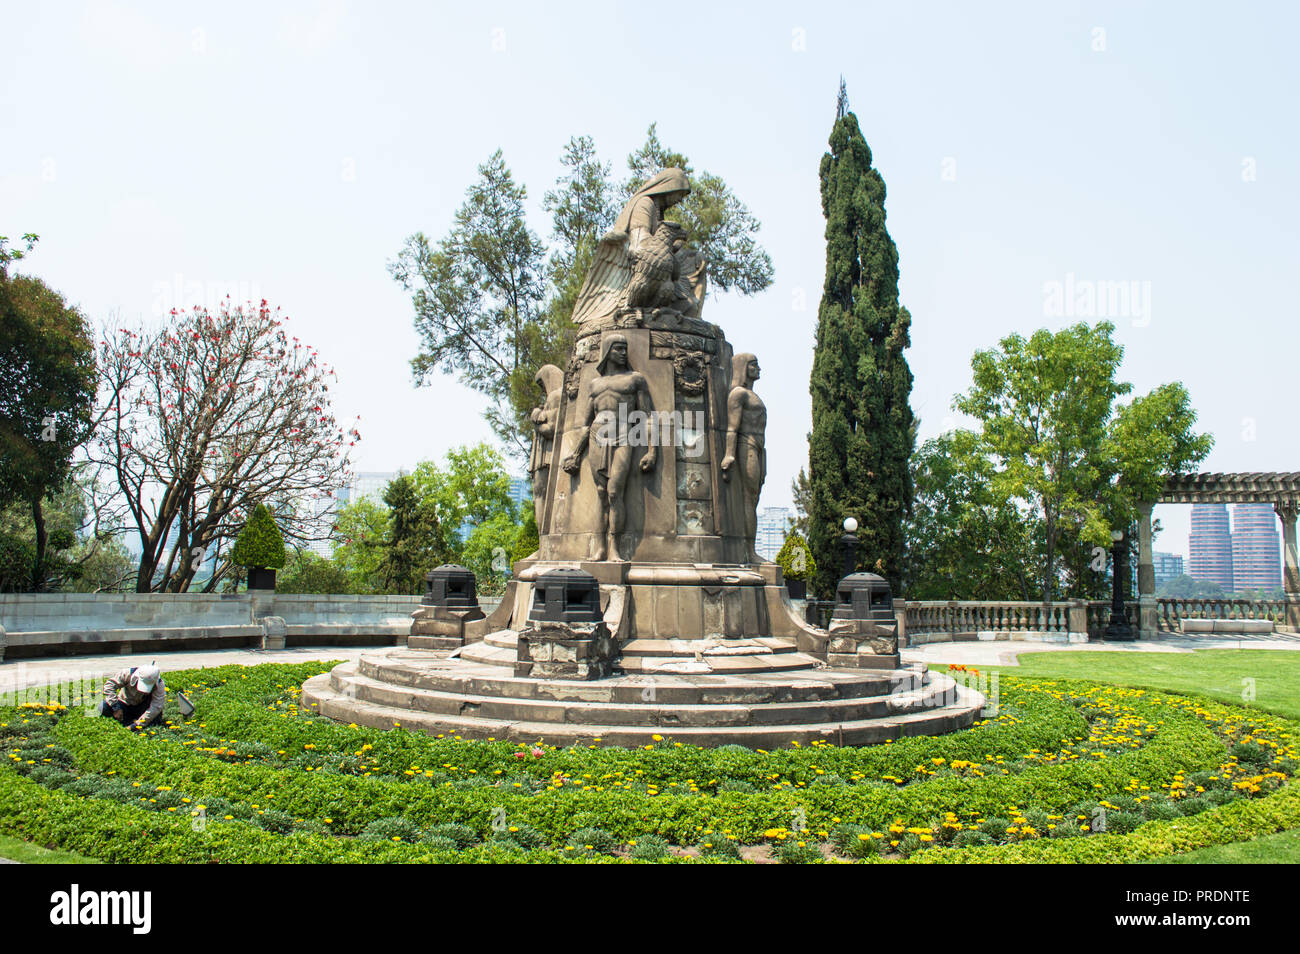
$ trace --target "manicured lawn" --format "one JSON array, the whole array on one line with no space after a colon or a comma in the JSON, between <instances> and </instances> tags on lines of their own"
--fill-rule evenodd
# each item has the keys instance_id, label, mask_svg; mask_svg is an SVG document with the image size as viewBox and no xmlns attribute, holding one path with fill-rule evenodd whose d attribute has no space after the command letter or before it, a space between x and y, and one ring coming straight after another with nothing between
<instances>
[{"instance_id":1,"label":"manicured lawn","mask_svg":"<svg viewBox=\"0 0 1300 954\"><path fill-rule=\"evenodd\" d=\"M1292 830L1262 837L1239 843L1209 847L1159 860L1155 863L1172 864L1300 864L1300 830Z\"/></svg>"},{"instance_id":2,"label":"manicured lawn","mask_svg":"<svg viewBox=\"0 0 1300 954\"><path fill-rule=\"evenodd\" d=\"M1198 650L1192 653L1049 652L1021 654L1019 667L999 667L1001 672L1032 677L1060 677L1201 694L1229 704L1250 705L1293 719L1300 718L1300 652L1269 650L1225 650Z\"/></svg>"},{"instance_id":3,"label":"manicured lawn","mask_svg":"<svg viewBox=\"0 0 1300 954\"><path fill-rule=\"evenodd\" d=\"M97 860L69 852L48 849L11 837L0 835L0 857L27 864L100 864Z\"/></svg>"}]
</instances>

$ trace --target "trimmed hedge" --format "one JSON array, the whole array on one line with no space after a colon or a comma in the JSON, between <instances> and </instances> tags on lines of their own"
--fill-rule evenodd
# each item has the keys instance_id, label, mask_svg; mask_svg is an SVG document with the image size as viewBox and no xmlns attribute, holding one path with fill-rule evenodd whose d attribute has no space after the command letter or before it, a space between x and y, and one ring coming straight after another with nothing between
<instances>
[{"instance_id":1,"label":"trimmed hedge","mask_svg":"<svg viewBox=\"0 0 1300 954\"><path fill-rule=\"evenodd\" d=\"M286 552L282 535L269 509L263 504L258 504L244 527L239 534L231 552L231 561L236 565L246 567L282 569L286 562Z\"/></svg>"}]
</instances>

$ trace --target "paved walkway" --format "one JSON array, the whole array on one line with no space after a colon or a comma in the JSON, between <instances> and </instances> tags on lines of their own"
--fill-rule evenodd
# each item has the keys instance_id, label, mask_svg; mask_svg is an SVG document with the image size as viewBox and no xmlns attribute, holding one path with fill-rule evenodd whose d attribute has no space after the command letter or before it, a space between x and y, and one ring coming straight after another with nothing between
<instances>
[{"instance_id":1,"label":"paved walkway","mask_svg":"<svg viewBox=\"0 0 1300 954\"><path fill-rule=\"evenodd\" d=\"M269 663L299 663L317 660L355 660L365 653L374 651L376 647L316 647L270 651L245 649L144 653L117 655L94 655L7 661L0 664L0 693L21 688L76 681L89 676L101 676L128 667L154 663L162 669L165 678L168 671L235 665L257 665Z\"/></svg>"},{"instance_id":2,"label":"paved walkway","mask_svg":"<svg viewBox=\"0 0 1300 954\"><path fill-rule=\"evenodd\" d=\"M1067 644L1019 640L999 640L932 643L901 650L902 658L907 661L993 666L1019 666L1019 654L1043 652L1108 652L1189 653L1197 650L1218 649L1300 650L1300 634L1275 633L1226 638L1215 636L1168 636L1153 640L1137 640L1130 642L1098 642Z\"/></svg>"}]
</instances>

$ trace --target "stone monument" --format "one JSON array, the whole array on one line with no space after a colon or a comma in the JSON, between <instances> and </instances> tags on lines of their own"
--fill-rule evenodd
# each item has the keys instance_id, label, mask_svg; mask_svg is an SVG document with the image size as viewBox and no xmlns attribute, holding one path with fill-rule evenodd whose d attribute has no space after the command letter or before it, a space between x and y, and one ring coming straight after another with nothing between
<instances>
[{"instance_id":1,"label":"stone monument","mask_svg":"<svg viewBox=\"0 0 1300 954\"><path fill-rule=\"evenodd\" d=\"M516 563L501 605L487 617L438 595L437 585L465 586L456 567L435 571L407 648L349 663L304 685L304 700L332 717L370 724L395 723L470 736L632 744L670 728L683 741L769 745L815 739L855 743L951 729L972 722L984 700L943 677L900 665L892 608L878 596L884 581L856 581L848 589L874 594L865 602L851 594L829 631L808 624L790 603L779 568L755 552L756 510L766 473L766 405L753 389L761 370L754 354L734 351L720 328L703 319L707 263L665 213L690 193L688 177L679 169L664 169L633 194L599 245L573 310L576 339L564 370L547 364L535 374L544 399L532 412L533 442L530 465L539 538L538 552Z\"/></svg>"}]
</instances>

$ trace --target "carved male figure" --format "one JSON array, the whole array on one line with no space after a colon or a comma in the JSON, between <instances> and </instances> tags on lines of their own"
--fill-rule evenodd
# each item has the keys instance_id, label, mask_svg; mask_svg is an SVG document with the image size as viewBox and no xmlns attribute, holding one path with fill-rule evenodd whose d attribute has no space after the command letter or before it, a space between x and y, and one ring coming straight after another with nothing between
<instances>
[{"instance_id":1,"label":"carved male figure","mask_svg":"<svg viewBox=\"0 0 1300 954\"><path fill-rule=\"evenodd\" d=\"M569 474L577 474L584 451L588 454L589 470L600 500L600 526L592 542L591 559L604 560L608 551L619 560L618 537L624 529L626 513L625 491L636 446L646 445L638 466L644 472L650 472L657 464L655 421L647 380L644 375L629 367L627 338L621 334L610 334L603 339L596 377L589 382L585 428L572 452L563 460L561 467ZM650 421L650 429L645 428L644 421Z\"/></svg>"},{"instance_id":2,"label":"carved male figure","mask_svg":"<svg viewBox=\"0 0 1300 954\"><path fill-rule=\"evenodd\" d=\"M757 563L764 562L755 549L758 500L766 474L765 440L766 410L764 402L752 389L752 385L761 376L756 356L741 352L732 358L732 384L727 403L728 422L725 455L721 463L722 477L730 481L731 471L738 463L745 500L744 525L750 561Z\"/></svg>"},{"instance_id":3,"label":"carved male figure","mask_svg":"<svg viewBox=\"0 0 1300 954\"><path fill-rule=\"evenodd\" d=\"M534 426L534 434L529 467L532 478L536 521L540 533L543 525L544 500L548 483L553 443L564 379L563 373L557 366L546 364L537 371L534 381L543 390L543 404L532 409L530 416Z\"/></svg>"}]
</instances>

